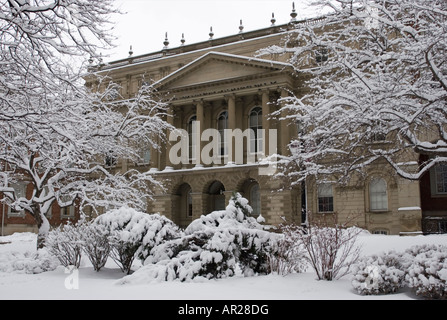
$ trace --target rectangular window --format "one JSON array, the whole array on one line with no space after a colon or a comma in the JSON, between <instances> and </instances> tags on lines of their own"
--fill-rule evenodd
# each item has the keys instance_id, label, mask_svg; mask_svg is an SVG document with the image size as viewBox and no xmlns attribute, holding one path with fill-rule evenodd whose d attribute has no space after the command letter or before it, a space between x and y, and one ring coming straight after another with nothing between
<instances>
[{"instance_id":1,"label":"rectangular window","mask_svg":"<svg viewBox=\"0 0 447 320\"><path fill-rule=\"evenodd\" d=\"M73 205L71 206L61 208L61 218L65 218L74 217L75 213L75 209Z\"/></svg>"},{"instance_id":2,"label":"rectangular window","mask_svg":"<svg viewBox=\"0 0 447 320\"><path fill-rule=\"evenodd\" d=\"M333 191L332 184L331 184L325 183L327 184L320 184L318 187L318 212L332 212L334 211L333 198Z\"/></svg>"},{"instance_id":3,"label":"rectangular window","mask_svg":"<svg viewBox=\"0 0 447 320\"><path fill-rule=\"evenodd\" d=\"M447 233L447 220L441 220L443 221L439 221L438 230L439 228L439 233Z\"/></svg>"},{"instance_id":4,"label":"rectangular window","mask_svg":"<svg viewBox=\"0 0 447 320\"><path fill-rule=\"evenodd\" d=\"M447 165L443 164L442 164L435 166L435 181L436 193L439 194L447 194Z\"/></svg>"},{"instance_id":5,"label":"rectangular window","mask_svg":"<svg viewBox=\"0 0 447 320\"><path fill-rule=\"evenodd\" d=\"M381 178L373 178L369 185L370 207L370 211L388 211L388 200L387 185L385 180Z\"/></svg>"},{"instance_id":6,"label":"rectangular window","mask_svg":"<svg viewBox=\"0 0 447 320\"><path fill-rule=\"evenodd\" d=\"M114 152L109 152L105 157L105 166L108 167L114 167L117 163L117 159L113 153Z\"/></svg>"},{"instance_id":7,"label":"rectangular window","mask_svg":"<svg viewBox=\"0 0 447 320\"><path fill-rule=\"evenodd\" d=\"M434 196L443 196L447 195L447 164L441 163L443 164L438 164L431 168L430 171L430 179L431 195Z\"/></svg>"},{"instance_id":8,"label":"rectangular window","mask_svg":"<svg viewBox=\"0 0 447 320\"><path fill-rule=\"evenodd\" d=\"M151 160L151 151L149 146L148 146L142 150L140 154L141 159L140 160L140 164L149 164Z\"/></svg>"},{"instance_id":9,"label":"rectangular window","mask_svg":"<svg viewBox=\"0 0 447 320\"><path fill-rule=\"evenodd\" d=\"M319 47L315 52L315 58L317 63L320 63L328 61L328 49L324 47Z\"/></svg>"}]
</instances>

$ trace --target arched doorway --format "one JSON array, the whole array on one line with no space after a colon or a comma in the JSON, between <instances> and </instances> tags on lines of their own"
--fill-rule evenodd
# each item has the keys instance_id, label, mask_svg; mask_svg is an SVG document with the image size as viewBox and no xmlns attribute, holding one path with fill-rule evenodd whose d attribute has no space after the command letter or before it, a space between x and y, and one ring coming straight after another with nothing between
<instances>
[{"instance_id":1,"label":"arched doorway","mask_svg":"<svg viewBox=\"0 0 447 320\"><path fill-rule=\"evenodd\" d=\"M221 210L224 210L226 206L225 199L225 188L223 184L219 181L216 180L211 183L207 191L208 195L207 208L209 213L210 212Z\"/></svg>"},{"instance_id":2,"label":"arched doorway","mask_svg":"<svg viewBox=\"0 0 447 320\"><path fill-rule=\"evenodd\" d=\"M244 181L239 189L239 191L243 197L247 199L249 203L253 210L252 212L252 216L258 217L261 213L261 205L260 186L258 182L256 180L252 179L248 179Z\"/></svg>"},{"instance_id":3,"label":"arched doorway","mask_svg":"<svg viewBox=\"0 0 447 320\"><path fill-rule=\"evenodd\" d=\"M185 184L180 185L175 193L176 197L175 203L173 203L174 218L174 222L183 228L187 227L191 223L192 219L192 214L193 210L192 203L192 191L191 186L187 183L183 183Z\"/></svg>"}]
</instances>

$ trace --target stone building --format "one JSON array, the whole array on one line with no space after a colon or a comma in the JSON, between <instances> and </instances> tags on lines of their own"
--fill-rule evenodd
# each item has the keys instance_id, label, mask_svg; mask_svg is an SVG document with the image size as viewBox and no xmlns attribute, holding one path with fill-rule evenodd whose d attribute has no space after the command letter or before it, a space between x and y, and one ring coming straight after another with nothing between
<instances>
[{"instance_id":1,"label":"stone building","mask_svg":"<svg viewBox=\"0 0 447 320\"><path fill-rule=\"evenodd\" d=\"M118 163L119 166L132 167L153 172L154 176L164 183L165 189L155 191L154 200L148 204L147 212L159 212L183 227L202 215L224 208L235 190L249 200L255 217L261 215L268 224L278 224L284 221L303 223L311 211L313 215L336 214L342 219L354 214L356 224L374 233L389 234L420 233L427 216L433 217L430 232L447 231L446 219L447 171L443 165L420 182L405 180L394 175L384 166L371 167L370 174L366 179L345 187L325 184L310 180L301 186L291 187L287 180L273 175L275 169L266 159L267 155L288 154L288 143L299 135L297 126L289 121L280 120L270 115L281 108L277 100L290 94L300 95L304 91L302 75L296 73L288 62L289 54L272 54L268 59L255 57L258 50L274 45L283 46L290 30L298 23L312 23L312 20L295 21L296 13L292 11L290 24L276 25L273 17L270 27L245 33L240 27L240 33L215 39L211 31L209 40L187 45L183 38L178 46L171 47L167 35L161 51L135 57L131 51L127 58L97 66L98 72L109 77L121 87L123 97L131 98L145 81L153 83L159 93L170 101L167 121L184 133L184 142L181 135L173 135L173 141L163 144L160 151L141 146L144 163ZM230 140L227 132L233 133ZM182 152L187 150L186 157Z\"/></svg>"}]
</instances>

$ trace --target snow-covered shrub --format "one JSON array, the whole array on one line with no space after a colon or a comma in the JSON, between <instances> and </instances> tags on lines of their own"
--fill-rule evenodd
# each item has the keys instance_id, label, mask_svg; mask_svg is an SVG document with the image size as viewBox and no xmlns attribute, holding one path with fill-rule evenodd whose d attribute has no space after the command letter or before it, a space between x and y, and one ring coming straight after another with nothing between
<instances>
[{"instance_id":1,"label":"snow-covered shrub","mask_svg":"<svg viewBox=\"0 0 447 320\"><path fill-rule=\"evenodd\" d=\"M342 224L338 224L335 215L332 217L335 221L326 221L324 217L319 221L315 221L309 224L306 228L298 226L294 229L294 236L297 242L301 244L306 251L308 260L313 269L314 269L319 280L335 280L341 278L349 272L350 268L358 259L360 255L360 246L355 242L362 229L354 227L347 227Z\"/></svg>"},{"instance_id":2,"label":"snow-covered shrub","mask_svg":"<svg viewBox=\"0 0 447 320\"><path fill-rule=\"evenodd\" d=\"M83 231L82 237L84 245L83 246L83 250L87 255L92 264L95 271L99 271L106 263L108 259L111 248L110 242L111 240L111 235L108 229L103 225L95 223L89 222L85 227Z\"/></svg>"},{"instance_id":3,"label":"snow-covered shrub","mask_svg":"<svg viewBox=\"0 0 447 320\"><path fill-rule=\"evenodd\" d=\"M378 255L373 255L360 258L358 262L353 265L352 272L353 276L352 285L359 294L366 295L374 295L395 293L401 288L405 286L405 271L402 254L393 251L392 251Z\"/></svg>"},{"instance_id":4,"label":"snow-covered shrub","mask_svg":"<svg viewBox=\"0 0 447 320\"><path fill-rule=\"evenodd\" d=\"M15 252L10 252L0 255L0 271L10 273L17 273L36 274L44 272L49 271L55 270L60 264L59 260L55 257L48 253L47 249L43 248L36 251L38 252L27 252L23 253Z\"/></svg>"},{"instance_id":5,"label":"snow-covered shrub","mask_svg":"<svg viewBox=\"0 0 447 320\"><path fill-rule=\"evenodd\" d=\"M125 273L129 273L133 262L137 256L143 260L147 257L151 249L155 246L163 242L180 236L181 232L179 228L168 219L158 214L151 214L143 213L127 207L123 207L119 209L112 210L96 218L95 223L105 226L110 234L111 244L112 248L110 252L110 256Z\"/></svg>"},{"instance_id":6,"label":"snow-covered shrub","mask_svg":"<svg viewBox=\"0 0 447 320\"><path fill-rule=\"evenodd\" d=\"M406 250L408 268L406 277L409 287L413 288L416 294L425 298L434 299L447 299L447 246L439 245L422 245L420 246L415 246Z\"/></svg>"},{"instance_id":7,"label":"snow-covered shrub","mask_svg":"<svg viewBox=\"0 0 447 320\"><path fill-rule=\"evenodd\" d=\"M207 215L203 215L199 218L191 222L189 226L185 230L185 234L191 234L196 231L203 230L210 228L228 229L229 228L258 229L262 230L265 228L255 218L248 215L252 210L251 206L248 204L248 200L244 198L238 193L234 193L230 200L228 205L225 210L215 211Z\"/></svg>"},{"instance_id":8,"label":"snow-covered shrub","mask_svg":"<svg viewBox=\"0 0 447 320\"><path fill-rule=\"evenodd\" d=\"M227 252L231 252L231 259L237 262L239 266L245 275L251 275L257 273L265 274L270 272L268 257L268 251L271 248L273 239L276 235L264 230L264 226L258 222L255 218L250 216L252 209L247 200L238 193L233 193L228 205L225 210L213 212L194 221L185 229L186 234L200 230L214 230L214 235L207 244L207 248L218 249Z\"/></svg>"},{"instance_id":9,"label":"snow-covered shrub","mask_svg":"<svg viewBox=\"0 0 447 320\"><path fill-rule=\"evenodd\" d=\"M268 258L271 272L273 272L283 276L295 272L304 272L308 266L307 256L303 246L297 239L297 226L293 225L281 225L279 228L280 233L276 241L273 242L273 246L268 255Z\"/></svg>"},{"instance_id":10,"label":"snow-covered shrub","mask_svg":"<svg viewBox=\"0 0 447 320\"><path fill-rule=\"evenodd\" d=\"M74 224L69 223L65 225L61 225L49 232L45 245L49 253L58 258L61 264L66 267L73 266L79 268L81 261L84 242L82 236L84 232L85 226L83 222L79 222Z\"/></svg>"},{"instance_id":11,"label":"snow-covered shrub","mask_svg":"<svg viewBox=\"0 0 447 320\"><path fill-rule=\"evenodd\" d=\"M190 281L195 278L221 278L233 275L236 264L232 256L231 250L228 245L209 245L212 243L220 242L211 240L216 236L216 233L210 230L200 230L188 235L165 242L153 248L151 255L145 260L145 265L130 276L124 278L119 282L120 284L131 283L141 283L141 281L171 281L175 280L186 281Z\"/></svg>"},{"instance_id":12,"label":"snow-covered shrub","mask_svg":"<svg viewBox=\"0 0 447 320\"><path fill-rule=\"evenodd\" d=\"M145 261L145 265L130 276L125 277L118 283L141 283L141 281L170 281L175 280L190 281L196 278L216 279L233 276L238 265L246 276L256 273L269 273L267 254L273 240L278 236L265 230L253 217L246 216L244 212L251 212L248 202L238 194L234 194L226 210L216 211L195 220L188 226L182 236L162 243L154 247Z\"/></svg>"}]
</instances>

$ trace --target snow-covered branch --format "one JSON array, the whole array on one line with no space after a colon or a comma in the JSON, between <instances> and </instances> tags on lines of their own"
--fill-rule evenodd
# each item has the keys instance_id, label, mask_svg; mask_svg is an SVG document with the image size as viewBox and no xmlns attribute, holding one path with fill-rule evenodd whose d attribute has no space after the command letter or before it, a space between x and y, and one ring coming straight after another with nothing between
<instances>
[{"instance_id":1,"label":"snow-covered branch","mask_svg":"<svg viewBox=\"0 0 447 320\"><path fill-rule=\"evenodd\" d=\"M299 25L290 33L288 44L283 48L276 47L263 50L259 55L290 51L292 43L296 44L290 61L304 78L307 89L305 94L281 100L283 107L276 116L287 113L286 117L300 123L301 131L298 140L293 143L292 156L283 158L282 162L290 171L299 170L293 174L295 178L303 179L306 175L328 173L344 179L353 172L365 171L370 164L378 162L389 163L400 176L410 179L418 179L433 166L446 161L446 150L447 54L447 5L443 2L436 2L425 0L377 0L325 1L313 1L315 5L324 6L332 12L319 22L309 25ZM401 163L419 163L419 154L429 159L415 166L402 166Z\"/></svg>"}]
</instances>

